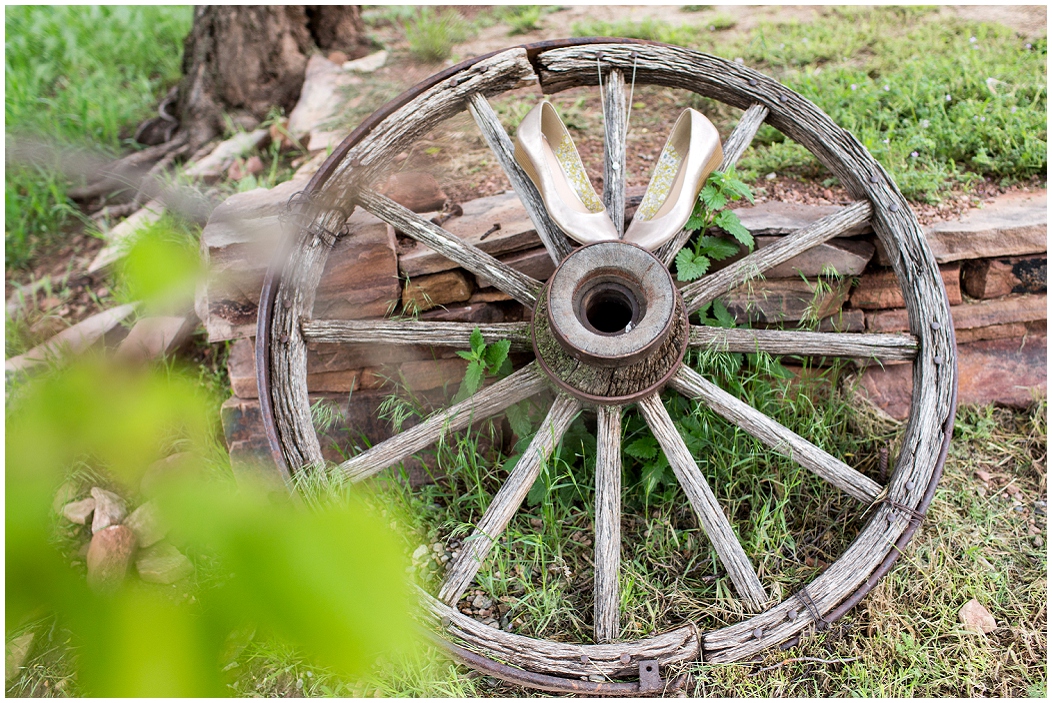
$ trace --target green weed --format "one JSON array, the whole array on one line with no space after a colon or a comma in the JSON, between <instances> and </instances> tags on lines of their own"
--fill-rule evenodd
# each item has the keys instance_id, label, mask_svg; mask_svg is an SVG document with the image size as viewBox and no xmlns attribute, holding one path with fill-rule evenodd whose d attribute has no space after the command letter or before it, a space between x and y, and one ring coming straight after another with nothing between
<instances>
[{"instance_id":1,"label":"green weed","mask_svg":"<svg viewBox=\"0 0 1052 703\"><path fill-rule=\"evenodd\" d=\"M422 7L410 18L405 19L403 25L410 52L416 59L427 62L437 62L448 58L451 54L453 45L464 41L472 35L472 27L454 10L436 11L430 7Z\"/></svg>"}]
</instances>

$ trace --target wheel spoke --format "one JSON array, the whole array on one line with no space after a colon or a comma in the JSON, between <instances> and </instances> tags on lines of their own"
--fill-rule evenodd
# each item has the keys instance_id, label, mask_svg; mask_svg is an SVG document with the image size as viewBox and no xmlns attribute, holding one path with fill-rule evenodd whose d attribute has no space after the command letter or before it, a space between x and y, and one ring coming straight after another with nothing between
<instances>
[{"instance_id":1,"label":"wheel spoke","mask_svg":"<svg viewBox=\"0 0 1052 703\"><path fill-rule=\"evenodd\" d=\"M361 480L405 459L436 442L447 433L460 430L472 424L497 414L512 405L536 394L545 387L542 374L536 362L532 363L500 381L480 390L469 398L441 412L432 415L425 421L392 437L339 465L339 469L349 480L356 481Z\"/></svg>"},{"instance_id":2,"label":"wheel spoke","mask_svg":"<svg viewBox=\"0 0 1052 703\"><path fill-rule=\"evenodd\" d=\"M619 616L619 582L621 539L620 531L621 511L621 424L622 408L618 406L600 406L597 411L598 417L596 466L595 527L594 629L596 642L610 642L618 638L620 633Z\"/></svg>"},{"instance_id":3,"label":"wheel spoke","mask_svg":"<svg viewBox=\"0 0 1052 703\"><path fill-rule=\"evenodd\" d=\"M428 246L476 275L488 280L496 287L530 308L534 307L541 283L501 262L490 255L467 243L449 232L414 213L390 199L370 189L363 189L356 194L357 202L368 211L407 235Z\"/></svg>"},{"instance_id":4,"label":"wheel spoke","mask_svg":"<svg viewBox=\"0 0 1052 703\"><path fill-rule=\"evenodd\" d=\"M723 159L717 171L723 172L733 167L751 143L768 114L768 108L762 105L754 104L745 111L732 133L723 145ZM686 243L692 233L690 230L683 230L672 240L664 245L658 252L657 256L666 266L670 265L679 251Z\"/></svg>"},{"instance_id":5,"label":"wheel spoke","mask_svg":"<svg viewBox=\"0 0 1052 703\"><path fill-rule=\"evenodd\" d=\"M541 240L556 265L572 251L573 244L551 219L537 189L524 172L514 158L514 145L488 101L483 95L476 93L469 98L469 109L485 139L507 176L513 189L518 196L532 221Z\"/></svg>"},{"instance_id":6,"label":"wheel spoke","mask_svg":"<svg viewBox=\"0 0 1052 703\"><path fill-rule=\"evenodd\" d=\"M436 321L430 322L411 320L345 320L323 319L304 321L301 326L303 337L307 342L320 343L364 343L422 345L445 347L469 348L471 335L476 329L480 331L486 343L490 344L505 339L511 341L511 351L528 351L532 349L532 340L529 322L480 324Z\"/></svg>"},{"instance_id":7,"label":"wheel spoke","mask_svg":"<svg viewBox=\"0 0 1052 703\"><path fill-rule=\"evenodd\" d=\"M640 401L638 405L646 421L662 449L680 484L697 514L708 536L742 600L753 610L759 610L767 600L767 596L753 566L741 545L728 519L717 502L715 496L677 430L659 396L656 392Z\"/></svg>"},{"instance_id":8,"label":"wheel spoke","mask_svg":"<svg viewBox=\"0 0 1052 703\"><path fill-rule=\"evenodd\" d=\"M784 237L776 243L753 252L740 261L684 287L681 291L689 315L720 295L807 250L846 232L868 221L872 213L872 206L867 202L858 202L834 214L820 219L810 225Z\"/></svg>"},{"instance_id":9,"label":"wheel spoke","mask_svg":"<svg viewBox=\"0 0 1052 703\"><path fill-rule=\"evenodd\" d=\"M747 353L766 352L776 355L788 355L863 358L884 361L908 361L916 357L918 348L917 339L911 334L818 333L789 330L733 329L694 326L690 330L690 346L706 347L723 352L742 352Z\"/></svg>"},{"instance_id":10,"label":"wheel spoke","mask_svg":"<svg viewBox=\"0 0 1052 703\"><path fill-rule=\"evenodd\" d=\"M562 437L570 423L581 407L579 401L568 396L559 395L556 399L533 439L512 470L507 480L497 493L470 537L464 541L460 554L452 564L439 594L439 599L448 604L455 604L474 578L497 538L501 535L539 475L543 465Z\"/></svg>"},{"instance_id":11,"label":"wheel spoke","mask_svg":"<svg viewBox=\"0 0 1052 703\"><path fill-rule=\"evenodd\" d=\"M703 402L716 413L778 452L786 454L799 464L848 494L866 503L874 501L882 490L880 485L764 414L729 394L683 364L669 384L680 393Z\"/></svg>"},{"instance_id":12,"label":"wheel spoke","mask_svg":"<svg viewBox=\"0 0 1052 703\"><path fill-rule=\"evenodd\" d=\"M624 226L626 167L626 140L627 136L625 86L623 73L617 69L610 71L604 83L604 118L605 132L604 155L604 179L603 202L620 237L624 235Z\"/></svg>"}]
</instances>

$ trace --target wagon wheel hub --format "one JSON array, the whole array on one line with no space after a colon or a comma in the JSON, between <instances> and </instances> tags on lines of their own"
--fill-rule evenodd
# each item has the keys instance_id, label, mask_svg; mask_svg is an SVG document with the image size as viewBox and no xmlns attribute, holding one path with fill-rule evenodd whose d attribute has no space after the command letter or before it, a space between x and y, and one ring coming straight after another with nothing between
<instances>
[{"instance_id":1,"label":"wagon wheel hub","mask_svg":"<svg viewBox=\"0 0 1052 703\"><path fill-rule=\"evenodd\" d=\"M654 392L668 381L686 352L688 337L687 311L667 269L655 256L634 244L618 241L599 242L573 251L556 269L534 309L533 344L538 361L551 380L569 393L590 403L621 404Z\"/></svg>"}]
</instances>

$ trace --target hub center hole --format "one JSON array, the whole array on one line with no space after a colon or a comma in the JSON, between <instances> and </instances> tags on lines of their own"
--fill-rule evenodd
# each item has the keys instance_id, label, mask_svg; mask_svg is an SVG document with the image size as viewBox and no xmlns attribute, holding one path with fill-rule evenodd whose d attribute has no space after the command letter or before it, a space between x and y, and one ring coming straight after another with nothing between
<instances>
[{"instance_id":1,"label":"hub center hole","mask_svg":"<svg viewBox=\"0 0 1052 703\"><path fill-rule=\"evenodd\" d=\"M585 310L585 316L588 322L596 331L607 334L616 334L624 332L633 319L633 305L626 294L616 289L598 291L588 300Z\"/></svg>"}]
</instances>

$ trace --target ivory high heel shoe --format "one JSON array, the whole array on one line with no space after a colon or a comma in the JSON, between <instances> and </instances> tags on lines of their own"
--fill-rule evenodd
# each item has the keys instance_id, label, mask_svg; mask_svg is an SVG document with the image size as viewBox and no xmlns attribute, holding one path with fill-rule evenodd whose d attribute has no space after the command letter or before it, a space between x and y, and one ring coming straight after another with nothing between
<instances>
[{"instance_id":1,"label":"ivory high heel shoe","mask_svg":"<svg viewBox=\"0 0 1052 703\"><path fill-rule=\"evenodd\" d=\"M706 179L721 163L723 155L720 137L714 126L701 112L688 108L678 118L660 155L650 182L633 219L625 233L624 240L634 243L650 251L655 251L679 232L690 217L697 197Z\"/></svg>"},{"instance_id":2,"label":"ivory high heel shoe","mask_svg":"<svg viewBox=\"0 0 1052 703\"><path fill-rule=\"evenodd\" d=\"M544 100L529 112L518 127L514 157L537 188L553 221L572 239L582 244L618 239L618 234L599 197L592 187L574 143L550 102Z\"/></svg>"}]
</instances>

